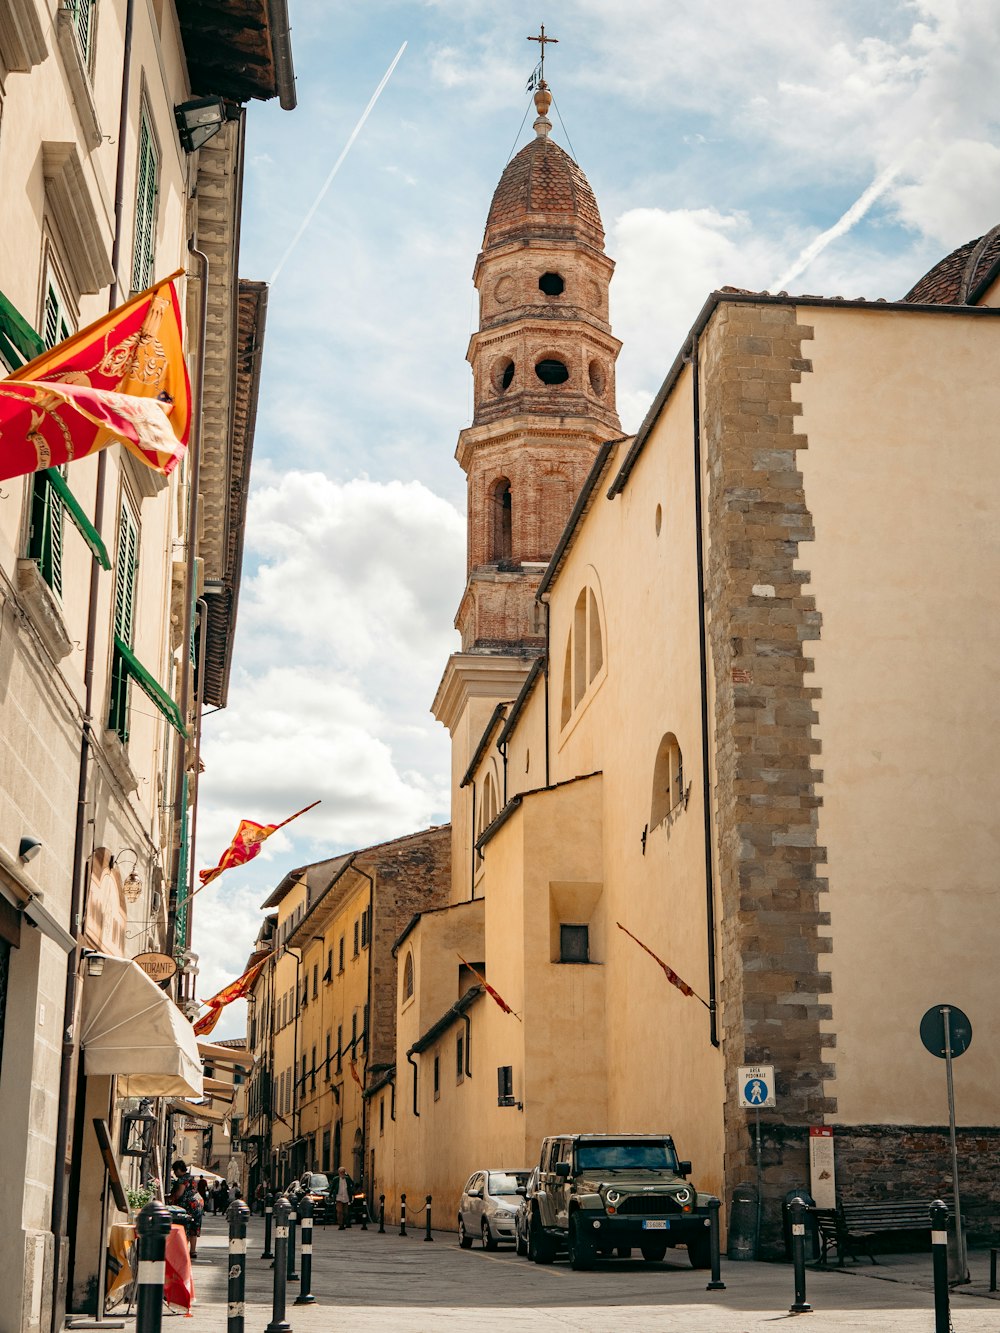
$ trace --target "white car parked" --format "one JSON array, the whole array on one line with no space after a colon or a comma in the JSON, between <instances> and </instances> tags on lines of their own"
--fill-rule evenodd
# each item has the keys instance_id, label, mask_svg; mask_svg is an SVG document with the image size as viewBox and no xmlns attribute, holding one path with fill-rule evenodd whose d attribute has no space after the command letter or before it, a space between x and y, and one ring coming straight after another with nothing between
<instances>
[{"instance_id":1,"label":"white car parked","mask_svg":"<svg viewBox=\"0 0 1000 1333\"><path fill-rule=\"evenodd\" d=\"M484 1248L494 1250L500 1241L516 1242L516 1213L529 1176L529 1169L483 1169L475 1172L469 1177L460 1200L458 1214L458 1238L462 1248L470 1248L477 1236L481 1237Z\"/></svg>"}]
</instances>

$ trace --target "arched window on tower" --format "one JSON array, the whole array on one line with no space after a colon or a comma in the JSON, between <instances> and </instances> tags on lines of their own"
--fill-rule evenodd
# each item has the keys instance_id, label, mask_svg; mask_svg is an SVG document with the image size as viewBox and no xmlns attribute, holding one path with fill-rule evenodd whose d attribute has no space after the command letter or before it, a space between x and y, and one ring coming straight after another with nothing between
<instances>
[{"instance_id":1,"label":"arched window on tower","mask_svg":"<svg viewBox=\"0 0 1000 1333\"><path fill-rule=\"evenodd\" d=\"M686 804L687 790L685 786L682 753L676 737L671 731L662 737L658 747L654 767L649 828L653 830L678 808Z\"/></svg>"},{"instance_id":2,"label":"arched window on tower","mask_svg":"<svg viewBox=\"0 0 1000 1333\"><path fill-rule=\"evenodd\" d=\"M575 604L566 650L561 703L561 724L564 728L578 709L601 682L605 665L604 633L598 596L594 586L584 586L580 591Z\"/></svg>"},{"instance_id":3,"label":"arched window on tower","mask_svg":"<svg viewBox=\"0 0 1000 1333\"><path fill-rule=\"evenodd\" d=\"M508 561L512 559L512 500L510 480L502 477L495 481L492 488L492 523L493 527L491 557L492 562Z\"/></svg>"},{"instance_id":4,"label":"arched window on tower","mask_svg":"<svg viewBox=\"0 0 1000 1333\"><path fill-rule=\"evenodd\" d=\"M403 1001L412 998L414 990L414 966L412 952L408 951L404 963L403 986Z\"/></svg>"}]
</instances>

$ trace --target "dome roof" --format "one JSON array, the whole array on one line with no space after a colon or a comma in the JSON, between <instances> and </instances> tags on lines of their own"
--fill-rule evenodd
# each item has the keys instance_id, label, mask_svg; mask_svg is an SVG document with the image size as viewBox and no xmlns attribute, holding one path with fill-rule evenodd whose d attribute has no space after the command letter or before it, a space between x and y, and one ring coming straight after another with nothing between
<instances>
[{"instance_id":1,"label":"dome roof","mask_svg":"<svg viewBox=\"0 0 1000 1333\"><path fill-rule=\"evenodd\" d=\"M539 135L517 154L506 167L495 191L487 220L484 250L521 232L583 240L603 250L604 232L595 196L586 176L574 160L545 134Z\"/></svg>"},{"instance_id":2,"label":"dome roof","mask_svg":"<svg viewBox=\"0 0 1000 1333\"><path fill-rule=\"evenodd\" d=\"M983 236L970 241L959 247L928 271L903 298L904 302L930 304L976 304L1000 270L1000 227L996 227Z\"/></svg>"}]
</instances>

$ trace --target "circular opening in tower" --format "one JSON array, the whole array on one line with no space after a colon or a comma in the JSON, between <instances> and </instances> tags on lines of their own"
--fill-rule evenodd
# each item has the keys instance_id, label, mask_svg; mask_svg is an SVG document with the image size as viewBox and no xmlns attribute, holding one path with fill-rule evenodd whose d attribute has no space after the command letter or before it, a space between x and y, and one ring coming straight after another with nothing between
<instances>
[{"instance_id":1,"label":"circular opening in tower","mask_svg":"<svg viewBox=\"0 0 1000 1333\"><path fill-rule=\"evenodd\" d=\"M560 274L553 272L545 272L539 279L539 288L546 296L558 296L562 294L565 288L564 280Z\"/></svg>"},{"instance_id":2,"label":"circular opening in tower","mask_svg":"<svg viewBox=\"0 0 1000 1333\"><path fill-rule=\"evenodd\" d=\"M603 397L605 393L607 385L607 380L604 367L599 361L595 360L590 362L589 369L589 378L592 389L596 396Z\"/></svg>"},{"instance_id":3,"label":"circular opening in tower","mask_svg":"<svg viewBox=\"0 0 1000 1333\"><path fill-rule=\"evenodd\" d=\"M535 372L540 381L547 385L556 385L564 383L569 379L569 373L565 363L559 360L546 358L536 363Z\"/></svg>"},{"instance_id":4,"label":"circular opening in tower","mask_svg":"<svg viewBox=\"0 0 1000 1333\"><path fill-rule=\"evenodd\" d=\"M491 376L494 388L498 392L503 392L508 389L513 380L515 371L515 362L509 358L502 358L494 363Z\"/></svg>"}]
</instances>

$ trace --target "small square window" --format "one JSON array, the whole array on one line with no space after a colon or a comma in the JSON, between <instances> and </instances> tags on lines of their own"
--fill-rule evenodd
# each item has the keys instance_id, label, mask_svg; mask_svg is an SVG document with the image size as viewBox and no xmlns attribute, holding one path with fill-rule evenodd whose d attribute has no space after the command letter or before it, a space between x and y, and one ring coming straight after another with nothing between
<instances>
[{"instance_id":1,"label":"small square window","mask_svg":"<svg viewBox=\"0 0 1000 1333\"><path fill-rule=\"evenodd\" d=\"M585 924L570 924L560 923L560 962L585 963L589 961L589 927Z\"/></svg>"}]
</instances>

